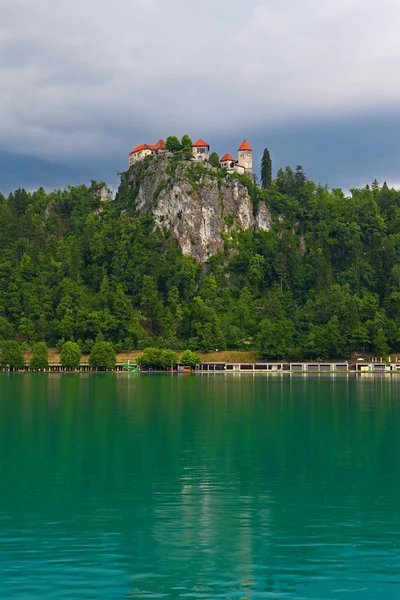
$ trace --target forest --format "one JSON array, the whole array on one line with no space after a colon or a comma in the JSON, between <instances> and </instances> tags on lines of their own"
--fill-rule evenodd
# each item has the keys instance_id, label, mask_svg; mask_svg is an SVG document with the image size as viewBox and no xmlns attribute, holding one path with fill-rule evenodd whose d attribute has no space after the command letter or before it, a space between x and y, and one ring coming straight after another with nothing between
<instances>
[{"instance_id":1,"label":"forest","mask_svg":"<svg viewBox=\"0 0 400 600\"><path fill-rule=\"evenodd\" d=\"M309 180L301 167L280 169L274 180L264 181L259 185L242 176L241 180L248 188L254 207L265 201L272 215L271 231L236 231L234 238L226 241L224 249L203 265L184 255L169 231L156 229L151 216L138 216L135 207L135 191L122 184L114 200L103 203L100 196L103 182L47 192L43 188L31 193L20 189L6 197L0 196L0 340L17 340L26 350L38 342L46 342L48 347L61 349L66 341L77 342L83 352L90 352L96 341L112 342L115 351L154 348L201 351L231 349L258 350L260 358L282 359L349 357L353 353L372 353L381 357L400 350L400 192L376 181L362 189L352 189L348 195Z\"/></svg>"}]
</instances>

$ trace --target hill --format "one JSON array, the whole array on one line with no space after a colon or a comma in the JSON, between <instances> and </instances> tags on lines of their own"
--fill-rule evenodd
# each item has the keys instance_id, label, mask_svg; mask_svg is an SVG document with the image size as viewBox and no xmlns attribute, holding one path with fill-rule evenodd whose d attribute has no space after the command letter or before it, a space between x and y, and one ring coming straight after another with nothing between
<instances>
[{"instance_id":1,"label":"hill","mask_svg":"<svg viewBox=\"0 0 400 600\"><path fill-rule=\"evenodd\" d=\"M136 350L150 345L201 350L255 350L267 358L346 356L355 351L382 354L400 350L400 192L377 184L353 191L349 197L308 180L301 168L280 170L269 188L264 191L244 176L229 175L223 170L173 157L149 157L122 174L120 187L114 201L104 201L102 182L46 193L42 188L32 194L20 189L0 202L0 337L20 340L28 345L44 339L50 347L60 347L65 340L78 340L84 351L89 351L96 339L112 340L117 350Z\"/></svg>"}]
</instances>

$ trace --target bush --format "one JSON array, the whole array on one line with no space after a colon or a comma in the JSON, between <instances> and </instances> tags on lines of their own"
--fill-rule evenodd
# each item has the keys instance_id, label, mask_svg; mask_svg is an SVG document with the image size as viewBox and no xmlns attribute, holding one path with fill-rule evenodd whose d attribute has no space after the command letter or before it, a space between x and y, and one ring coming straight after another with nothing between
<instances>
[{"instance_id":1,"label":"bush","mask_svg":"<svg viewBox=\"0 0 400 600\"><path fill-rule=\"evenodd\" d=\"M115 350L112 344L113 343L101 341L95 343L89 357L89 363L91 367L96 368L102 370L111 370L115 368L116 359L116 355Z\"/></svg>"},{"instance_id":2,"label":"bush","mask_svg":"<svg viewBox=\"0 0 400 600\"><path fill-rule=\"evenodd\" d=\"M146 348L143 353L137 360L138 364L145 367L152 368L156 370L168 370L172 365L172 367L176 366L178 357L174 351L170 350L155 348Z\"/></svg>"},{"instance_id":3,"label":"bush","mask_svg":"<svg viewBox=\"0 0 400 600\"><path fill-rule=\"evenodd\" d=\"M189 366L193 368L198 364L201 362L198 354L190 350L185 350L182 355L181 360L181 361L185 366Z\"/></svg>"},{"instance_id":4,"label":"bush","mask_svg":"<svg viewBox=\"0 0 400 600\"><path fill-rule=\"evenodd\" d=\"M39 370L48 369L49 365L48 358L48 350L46 342L39 342L34 345L33 350L32 357L30 361L30 370Z\"/></svg>"},{"instance_id":5,"label":"bush","mask_svg":"<svg viewBox=\"0 0 400 600\"><path fill-rule=\"evenodd\" d=\"M65 367L69 369L76 369L80 365L81 355L81 350L78 344L74 342L69 341L64 344L60 354L60 358L61 364Z\"/></svg>"},{"instance_id":6,"label":"bush","mask_svg":"<svg viewBox=\"0 0 400 600\"><path fill-rule=\"evenodd\" d=\"M11 370L18 370L24 368L24 357L20 345L15 341L5 341L2 345L0 357L0 361L2 366L4 367L8 365Z\"/></svg>"}]
</instances>

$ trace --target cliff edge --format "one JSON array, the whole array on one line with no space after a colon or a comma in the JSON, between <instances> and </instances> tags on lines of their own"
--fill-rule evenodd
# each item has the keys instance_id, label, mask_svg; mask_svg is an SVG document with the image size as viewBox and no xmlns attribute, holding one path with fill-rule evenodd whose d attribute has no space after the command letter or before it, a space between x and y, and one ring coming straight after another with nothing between
<instances>
[{"instance_id":1,"label":"cliff edge","mask_svg":"<svg viewBox=\"0 0 400 600\"><path fill-rule=\"evenodd\" d=\"M269 231L271 227L271 216L267 206L263 202L258 206L254 205L252 199L253 182L246 177L227 174L224 170L215 168L206 162L184 161L179 155L148 157L122 174L120 192L127 196L133 204L132 208L140 215L151 215L158 227L169 230L179 243L185 255L192 256L201 262L205 261L224 247L224 240L231 239L236 231L249 229Z\"/></svg>"}]
</instances>

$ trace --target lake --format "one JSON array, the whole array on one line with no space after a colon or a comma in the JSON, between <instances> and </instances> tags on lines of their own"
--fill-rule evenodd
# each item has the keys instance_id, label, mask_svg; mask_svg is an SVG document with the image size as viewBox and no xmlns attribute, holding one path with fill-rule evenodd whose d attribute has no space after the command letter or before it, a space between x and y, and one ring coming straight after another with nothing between
<instances>
[{"instance_id":1,"label":"lake","mask_svg":"<svg viewBox=\"0 0 400 600\"><path fill-rule=\"evenodd\" d=\"M7 600L66 599L188 598L355 599L375 600L400 598L400 376L204 375L131 375L127 374L39 375L1 374L0 379L0 597Z\"/></svg>"}]
</instances>

